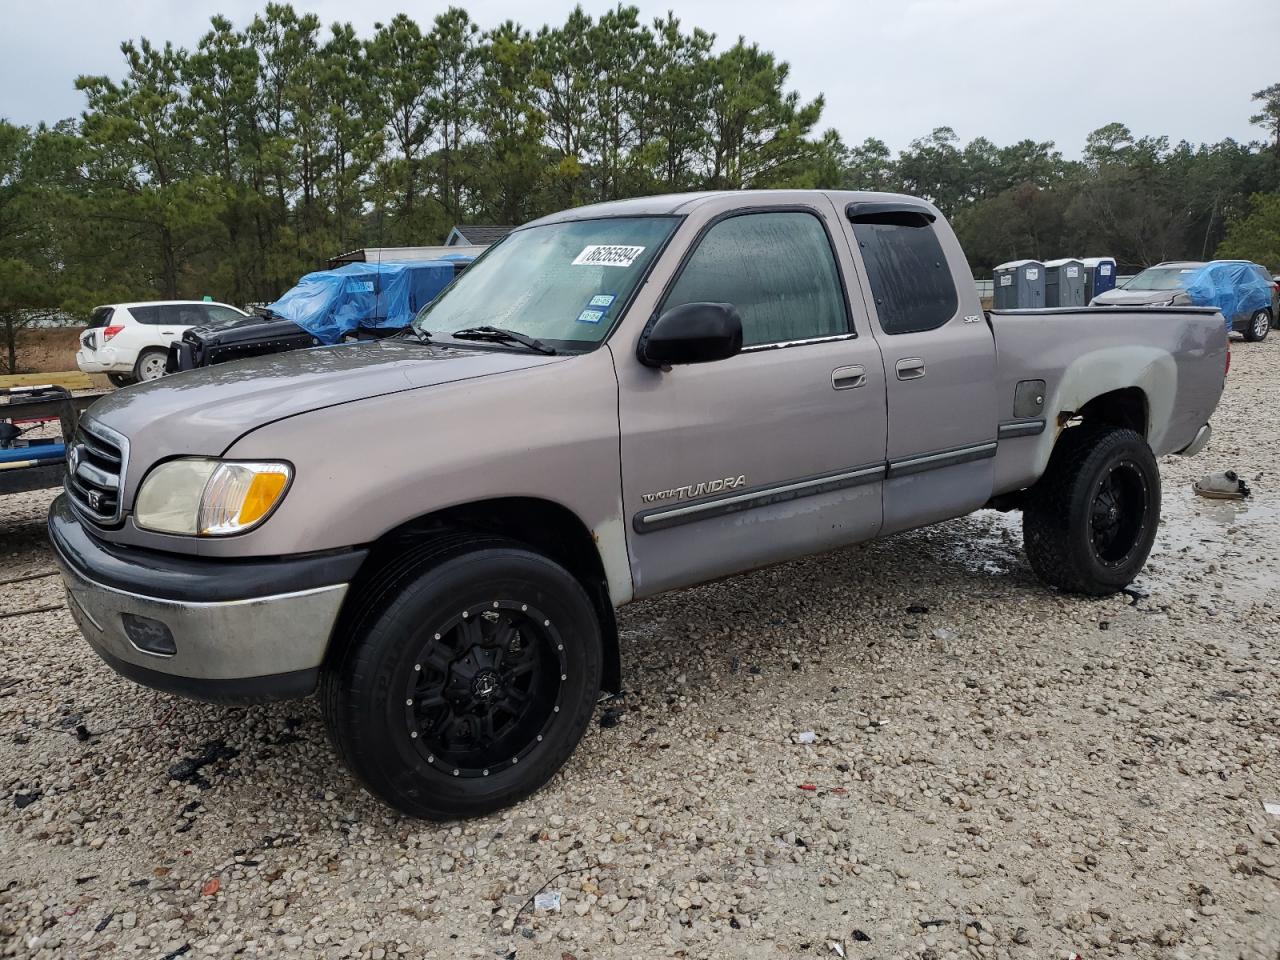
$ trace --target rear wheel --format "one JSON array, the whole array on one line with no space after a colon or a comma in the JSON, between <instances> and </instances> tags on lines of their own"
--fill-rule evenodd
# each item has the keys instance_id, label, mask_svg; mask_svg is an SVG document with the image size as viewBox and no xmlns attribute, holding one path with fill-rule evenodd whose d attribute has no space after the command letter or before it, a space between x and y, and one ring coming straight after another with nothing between
<instances>
[{"instance_id":1,"label":"rear wheel","mask_svg":"<svg viewBox=\"0 0 1280 960\"><path fill-rule=\"evenodd\" d=\"M145 382L158 379L164 375L167 357L166 351L155 349L146 349L141 352L134 366L134 379L139 382Z\"/></svg>"},{"instance_id":2,"label":"rear wheel","mask_svg":"<svg viewBox=\"0 0 1280 960\"><path fill-rule=\"evenodd\" d=\"M1029 493L1023 515L1024 545L1033 570L1042 581L1066 591L1096 596L1114 593L1131 583L1144 566L1155 538L1160 514L1160 478L1155 458L1143 437L1133 430L1103 425L1084 425L1066 430L1057 443L1043 477Z\"/></svg>"},{"instance_id":3,"label":"rear wheel","mask_svg":"<svg viewBox=\"0 0 1280 960\"><path fill-rule=\"evenodd\" d=\"M1254 342L1259 342L1266 339L1271 328L1272 317L1269 310L1264 308L1255 312L1250 319L1245 332L1245 339Z\"/></svg>"},{"instance_id":4,"label":"rear wheel","mask_svg":"<svg viewBox=\"0 0 1280 960\"><path fill-rule=\"evenodd\" d=\"M544 785L572 753L589 723L601 681L602 645L598 620L586 592L572 575L549 559L509 540L455 538L426 547L393 564L364 588L344 654L324 672L321 701L332 741L348 767L377 797L410 816L445 819L480 815L516 802Z\"/></svg>"}]
</instances>

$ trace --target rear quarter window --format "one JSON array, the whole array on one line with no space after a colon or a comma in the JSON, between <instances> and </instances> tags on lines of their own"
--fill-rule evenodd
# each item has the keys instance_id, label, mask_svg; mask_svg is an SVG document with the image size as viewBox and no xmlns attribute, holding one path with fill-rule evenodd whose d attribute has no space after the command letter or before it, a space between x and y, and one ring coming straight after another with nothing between
<instances>
[{"instance_id":1,"label":"rear quarter window","mask_svg":"<svg viewBox=\"0 0 1280 960\"><path fill-rule=\"evenodd\" d=\"M918 213L891 213L852 220L852 227L864 264L881 328L890 335L929 331L942 326L955 316L958 306L958 296L946 258L931 220Z\"/></svg>"},{"instance_id":2,"label":"rear quarter window","mask_svg":"<svg viewBox=\"0 0 1280 960\"><path fill-rule=\"evenodd\" d=\"M100 328L108 325L115 311L113 307L98 307L91 312L87 327L90 329Z\"/></svg>"}]
</instances>

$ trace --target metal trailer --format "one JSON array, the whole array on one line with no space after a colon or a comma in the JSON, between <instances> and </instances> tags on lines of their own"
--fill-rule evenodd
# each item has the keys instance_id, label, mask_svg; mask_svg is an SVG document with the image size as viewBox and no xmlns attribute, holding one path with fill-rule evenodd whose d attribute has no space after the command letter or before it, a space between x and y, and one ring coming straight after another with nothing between
<instances>
[{"instance_id":1,"label":"metal trailer","mask_svg":"<svg viewBox=\"0 0 1280 960\"><path fill-rule=\"evenodd\" d=\"M1094 297L1109 290L1114 289L1117 284L1117 264L1115 259L1111 257L1088 257L1082 259L1085 272L1085 293L1086 303L1091 302Z\"/></svg>"},{"instance_id":2,"label":"metal trailer","mask_svg":"<svg viewBox=\"0 0 1280 960\"><path fill-rule=\"evenodd\" d=\"M1085 295L1085 273L1083 261L1072 258L1063 258L1045 262L1045 307L1067 307L1084 306L1088 301Z\"/></svg>"},{"instance_id":3,"label":"metal trailer","mask_svg":"<svg viewBox=\"0 0 1280 960\"><path fill-rule=\"evenodd\" d=\"M994 293L993 298L994 310L1045 307L1045 268L1042 262L1034 260L1017 260L998 265L993 272Z\"/></svg>"},{"instance_id":4,"label":"metal trailer","mask_svg":"<svg viewBox=\"0 0 1280 960\"><path fill-rule=\"evenodd\" d=\"M66 449L72 438L80 415L86 408L103 395L104 391L74 396L66 388L53 385L0 388L0 447L0 495L61 486L66 472ZM33 425L58 419L61 437L26 439L21 435Z\"/></svg>"}]
</instances>

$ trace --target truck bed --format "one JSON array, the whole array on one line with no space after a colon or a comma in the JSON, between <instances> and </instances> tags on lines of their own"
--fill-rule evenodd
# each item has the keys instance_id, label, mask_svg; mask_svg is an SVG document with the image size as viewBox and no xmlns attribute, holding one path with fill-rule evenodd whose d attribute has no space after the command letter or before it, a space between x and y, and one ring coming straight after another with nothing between
<instances>
[{"instance_id":1,"label":"truck bed","mask_svg":"<svg viewBox=\"0 0 1280 960\"><path fill-rule=\"evenodd\" d=\"M995 494L1027 488L1043 471L1054 443L1073 413L1117 382L1134 384L1144 408L1144 433L1157 457L1186 448L1209 418L1223 390L1228 353L1225 320L1214 308L1184 307L1082 308L995 310L986 315L996 342L1002 434L995 469ZM1017 417L1009 405L1019 382L1043 380L1043 409L1062 412L1036 432L1037 416Z\"/></svg>"}]
</instances>

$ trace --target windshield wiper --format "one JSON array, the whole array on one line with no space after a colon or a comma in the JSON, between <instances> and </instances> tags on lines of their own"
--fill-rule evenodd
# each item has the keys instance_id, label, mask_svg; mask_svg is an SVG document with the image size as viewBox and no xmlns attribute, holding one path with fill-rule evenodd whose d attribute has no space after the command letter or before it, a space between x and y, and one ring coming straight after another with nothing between
<instances>
[{"instance_id":1,"label":"windshield wiper","mask_svg":"<svg viewBox=\"0 0 1280 960\"><path fill-rule=\"evenodd\" d=\"M411 323L411 324L401 330L396 336L402 338L406 338L411 335L415 337L420 343L427 344L432 344L432 339L429 331L423 330L418 328Z\"/></svg>"},{"instance_id":2,"label":"windshield wiper","mask_svg":"<svg viewBox=\"0 0 1280 960\"><path fill-rule=\"evenodd\" d=\"M517 343L537 352L552 356L557 353L556 349L534 338L518 332L503 328L487 325L459 329L451 334L455 339L508 343Z\"/></svg>"}]
</instances>

